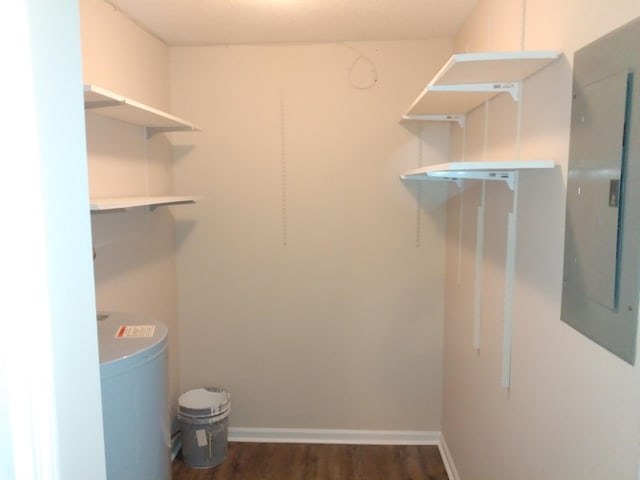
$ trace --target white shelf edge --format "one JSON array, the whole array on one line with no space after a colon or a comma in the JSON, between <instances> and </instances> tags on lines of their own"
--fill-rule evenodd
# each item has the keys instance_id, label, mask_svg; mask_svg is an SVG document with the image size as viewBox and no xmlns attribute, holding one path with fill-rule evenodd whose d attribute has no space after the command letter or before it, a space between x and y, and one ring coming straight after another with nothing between
<instances>
[{"instance_id":1,"label":"white shelf edge","mask_svg":"<svg viewBox=\"0 0 640 480\"><path fill-rule=\"evenodd\" d=\"M466 114L455 114L433 115L422 115L406 114L401 117L401 122L405 121L412 122L432 121L439 122L454 122L459 123L460 127L464 128L466 121Z\"/></svg>"},{"instance_id":2,"label":"white shelf edge","mask_svg":"<svg viewBox=\"0 0 640 480\"><path fill-rule=\"evenodd\" d=\"M454 94L458 93L477 92L487 93L490 99L491 98L499 93L505 92L509 92L515 102L519 101L520 81L513 81L511 82L504 82L482 83L431 85L427 87L427 92L444 92Z\"/></svg>"},{"instance_id":3,"label":"white shelf edge","mask_svg":"<svg viewBox=\"0 0 640 480\"><path fill-rule=\"evenodd\" d=\"M478 162L455 162L432 165L407 171L401 174L400 178L404 180L450 180L458 182L467 179L492 180L505 181L511 190L514 190L515 173L522 170L541 169L550 169L555 167L555 162L548 160L528 160L526 161L500 161Z\"/></svg>"},{"instance_id":4,"label":"white shelf edge","mask_svg":"<svg viewBox=\"0 0 640 480\"><path fill-rule=\"evenodd\" d=\"M162 111L94 85L84 85L84 97L85 109L94 113L126 122L146 127L150 136L156 133L174 131L200 131L199 127L187 121Z\"/></svg>"},{"instance_id":5,"label":"white shelf edge","mask_svg":"<svg viewBox=\"0 0 640 480\"><path fill-rule=\"evenodd\" d=\"M123 210L139 207L149 207L153 209L162 206L192 204L197 202L197 197L191 196L128 196L126 197L92 197L90 201L90 208L91 212L105 212Z\"/></svg>"},{"instance_id":6,"label":"white shelf edge","mask_svg":"<svg viewBox=\"0 0 640 480\"><path fill-rule=\"evenodd\" d=\"M403 115L403 118L438 120L437 117L457 116L461 116L502 92L509 92L515 101L519 100L519 85L521 81L559 58L562 53L555 51L508 51L506 52L489 52L454 54L426 86ZM445 108L443 112L439 110L420 113L419 107L430 94L444 94L451 96L452 103L459 101L461 95L467 94L470 98L460 107ZM469 94L480 94L473 97ZM427 116L432 118L419 118Z\"/></svg>"},{"instance_id":7,"label":"white shelf edge","mask_svg":"<svg viewBox=\"0 0 640 480\"><path fill-rule=\"evenodd\" d=\"M453 54L445 64L432 79L429 85L455 85L467 83L471 84L480 83L499 83L516 82L524 79L560 57L560 52L556 51L508 51L464 53ZM518 69L510 75L506 76L498 75L484 81L477 79L480 77L470 77L466 82L454 81L449 79L457 69L479 66L486 73L486 65L490 63L513 64L517 62L524 64L529 63L534 63L534 68Z\"/></svg>"}]
</instances>

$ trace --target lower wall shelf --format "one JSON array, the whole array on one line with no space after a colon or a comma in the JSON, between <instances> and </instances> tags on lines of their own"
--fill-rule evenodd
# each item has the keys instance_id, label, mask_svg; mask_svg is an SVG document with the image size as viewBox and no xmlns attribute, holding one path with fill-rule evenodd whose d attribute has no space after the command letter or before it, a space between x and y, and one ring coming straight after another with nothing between
<instances>
[{"instance_id":1,"label":"lower wall shelf","mask_svg":"<svg viewBox=\"0 0 640 480\"><path fill-rule=\"evenodd\" d=\"M530 161L504 161L482 162L458 162L446 163L428 166L413 170L408 171L401 174L401 179L406 180L453 180L457 182L466 179L495 180L501 180L506 182L512 191L514 187L515 172L520 170L537 169L545 169L554 168L556 164L552 161L542 160L534 160Z\"/></svg>"},{"instance_id":2,"label":"lower wall shelf","mask_svg":"<svg viewBox=\"0 0 640 480\"><path fill-rule=\"evenodd\" d=\"M124 210L139 207L149 207L152 209L162 206L189 204L196 203L198 197L190 196L131 196L127 197L101 197L91 198L90 203L90 208L91 212L104 212Z\"/></svg>"}]
</instances>

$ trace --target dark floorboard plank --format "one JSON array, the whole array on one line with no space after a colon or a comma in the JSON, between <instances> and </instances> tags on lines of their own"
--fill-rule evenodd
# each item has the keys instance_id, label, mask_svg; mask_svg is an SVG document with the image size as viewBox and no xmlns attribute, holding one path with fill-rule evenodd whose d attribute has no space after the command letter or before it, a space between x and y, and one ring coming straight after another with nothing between
<instances>
[{"instance_id":1,"label":"dark floorboard plank","mask_svg":"<svg viewBox=\"0 0 640 480\"><path fill-rule=\"evenodd\" d=\"M217 467L205 469L191 469L178 457L173 463L173 480L449 480L437 446L342 445L259 443L229 442L227 459Z\"/></svg>"}]
</instances>

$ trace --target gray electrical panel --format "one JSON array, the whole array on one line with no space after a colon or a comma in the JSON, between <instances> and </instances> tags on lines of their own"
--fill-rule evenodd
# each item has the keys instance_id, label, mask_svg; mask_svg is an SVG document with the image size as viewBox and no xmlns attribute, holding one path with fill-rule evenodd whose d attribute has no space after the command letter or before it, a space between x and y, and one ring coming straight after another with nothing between
<instances>
[{"instance_id":1,"label":"gray electrical panel","mask_svg":"<svg viewBox=\"0 0 640 480\"><path fill-rule=\"evenodd\" d=\"M640 76L640 20L636 20L575 52L570 147L567 192L564 267L561 319L629 363L635 364L640 280L640 85L637 80Z\"/></svg>"}]
</instances>

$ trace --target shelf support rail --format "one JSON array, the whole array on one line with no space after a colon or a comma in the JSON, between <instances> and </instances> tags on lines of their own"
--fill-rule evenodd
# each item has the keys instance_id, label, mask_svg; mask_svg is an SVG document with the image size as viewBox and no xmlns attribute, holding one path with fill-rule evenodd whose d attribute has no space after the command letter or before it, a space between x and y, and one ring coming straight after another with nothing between
<instances>
[{"instance_id":1,"label":"shelf support rail","mask_svg":"<svg viewBox=\"0 0 640 480\"><path fill-rule=\"evenodd\" d=\"M512 344L513 318L513 300L515 273L516 251L517 214L518 202L518 190L517 185L518 173L514 171L515 179L514 177L515 186L513 196L513 205L512 210L508 215L507 248L505 262L505 290L504 295L503 328L502 363L502 373L501 384L503 388L509 389L511 376Z\"/></svg>"},{"instance_id":2,"label":"shelf support rail","mask_svg":"<svg viewBox=\"0 0 640 480\"><path fill-rule=\"evenodd\" d=\"M481 202L477 208L476 223L476 249L475 268L474 301L473 345L475 350L479 353L481 346L482 305L483 289L484 242L485 210L486 184L483 180L482 187Z\"/></svg>"}]
</instances>

